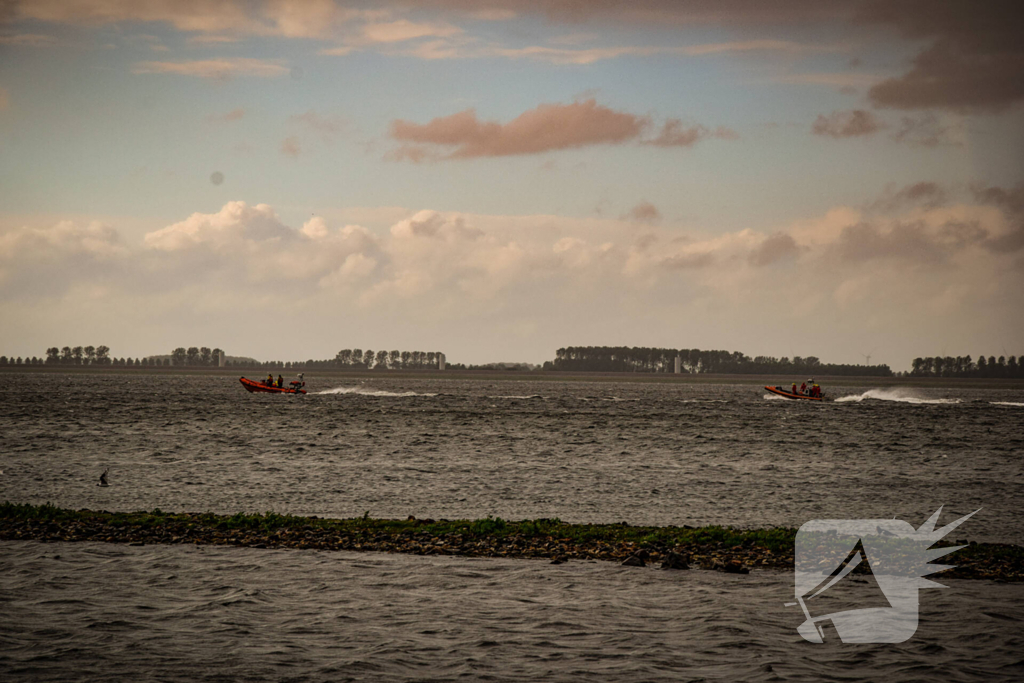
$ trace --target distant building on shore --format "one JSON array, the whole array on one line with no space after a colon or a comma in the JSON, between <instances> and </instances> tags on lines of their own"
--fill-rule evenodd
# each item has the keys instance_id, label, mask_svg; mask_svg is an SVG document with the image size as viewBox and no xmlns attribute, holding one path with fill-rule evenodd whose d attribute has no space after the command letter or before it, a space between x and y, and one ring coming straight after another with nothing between
<instances>
[{"instance_id":1,"label":"distant building on shore","mask_svg":"<svg viewBox=\"0 0 1024 683\"><path fill-rule=\"evenodd\" d=\"M444 353L439 352L437 355L438 370L443 371L446 369L446 358Z\"/></svg>"}]
</instances>

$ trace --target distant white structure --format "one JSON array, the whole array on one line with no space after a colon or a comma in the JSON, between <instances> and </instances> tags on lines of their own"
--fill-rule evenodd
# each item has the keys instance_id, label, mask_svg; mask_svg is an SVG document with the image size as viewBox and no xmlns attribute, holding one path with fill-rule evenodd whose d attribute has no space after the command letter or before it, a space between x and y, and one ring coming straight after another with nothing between
<instances>
[{"instance_id":1,"label":"distant white structure","mask_svg":"<svg viewBox=\"0 0 1024 683\"><path fill-rule=\"evenodd\" d=\"M218 355L218 367L225 367L226 363L226 356L225 352L221 351Z\"/></svg>"},{"instance_id":2,"label":"distant white structure","mask_svg":"<svg viewBox=\"0 0 1024 683\"><path fill-rule=\"evenodd\" d=\"M682 370L682 358L680 355L676 355L674 362L674 374L681 374Z\"/></svg>"},{"instance_id":3,"label":"distant white structure","mask_svg":"<svg viewBox=\"0 0 1024 683\"><path fill-rule=\"evenodd\" d=\"M437 356L438 370L443 371L446 369L446 358L444 353L438 353Z\"/></svg>"}]
</instances>

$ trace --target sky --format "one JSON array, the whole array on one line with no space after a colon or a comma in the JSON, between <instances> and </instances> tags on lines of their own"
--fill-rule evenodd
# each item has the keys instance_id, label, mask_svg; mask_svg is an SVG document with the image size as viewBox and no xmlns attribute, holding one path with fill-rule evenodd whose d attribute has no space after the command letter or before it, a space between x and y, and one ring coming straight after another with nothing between
<instances>
[{"instance_id":1,"label":"sky","mask_svg":"<svg viewBox=\"0 0 1024 683\"><path fill-rule=\"evenodd\" d=\"M905 371L915 356L1024 354L1024 49L1015 2L922 0L778 1L387 0L367 4L329 0L4 0L0 13L0 354L42 357L49 346L108 345L116 358L164 354L179 346L207 346L262 360L322 359L346 348L443 351L451 363L544 362L563 346L612 345L739 350L751 356L815 356L834 363L883 363Z\"/></svg>"}]
</instances>

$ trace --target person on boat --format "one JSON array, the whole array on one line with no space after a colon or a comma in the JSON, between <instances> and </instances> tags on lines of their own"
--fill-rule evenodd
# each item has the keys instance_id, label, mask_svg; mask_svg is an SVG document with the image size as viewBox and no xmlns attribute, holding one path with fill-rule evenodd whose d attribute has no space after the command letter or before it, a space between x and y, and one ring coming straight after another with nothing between
<instances>
[{"instance_id":1,"label":"person on boat","mask_svg":"<svg viewBox=\"0 0 1024 683\"><path fill-rule=\"evenodd\" d=\"M273 387L274 383L272 373L268 373L268 377L266 381L265 382L266 386Z\"/></svg>"},{"instance_id":2,"label":"person on boat","mask_svg":"<svg viewBox=\"0 0 1024 683\"><path fill-rule=\"evenodd\" d=\"M282 388L283 388L283 376L279 374L277 381L277 387Z\"/></svg>"},{"instance_id":3,"label":"person on boat","mask_svg":"<svg viewBox=\"0 0 1024 683\"><path fill-rule=\"evenodd\" d=\"M797 386L795 382L793 382L792 385L792 389L791 393L795 395L796 393L797 395Z\"/></svg>"},{"instance_id":4,"label":"person on boat","mask_svg":"<svg viewBox=\"0 0 1024 683\"><path fill-rule=\"evenodd\" d=\"M811 388L810 395L813 397L820 397L820 387L815 383L813 379L811 379Z\"/></svg>"},{"instance_id":5,"label":"person on boat","mask_svg":"<svg viewBox=\"0 0 1024 683\"><path fill-rule=\"evenodd\" d=\"M802 383L800 387L799 393L800 395L804 395L805 394L807 389L807 385L806 383Z\"/></svg>"}]
</instances>

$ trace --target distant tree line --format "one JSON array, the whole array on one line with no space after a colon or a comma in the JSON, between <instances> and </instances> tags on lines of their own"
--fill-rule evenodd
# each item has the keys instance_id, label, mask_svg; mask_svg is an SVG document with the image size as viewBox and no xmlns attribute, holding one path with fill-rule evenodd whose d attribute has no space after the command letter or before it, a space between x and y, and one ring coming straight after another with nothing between
<instances>
[{"instance_id":1,"label":"distant tree line","mask_svg":"<svg viewBox=\"0 0 1024 683\"><path fill-rule=\"evenodd\" d=\"M96 346L78 346L51 347L46 350L46 356L45 360L33 357L27 364L60 365L78 366L87 365L111 365L113 361L110 356L110 348L104 345ZM0 357L0 363L4 359Z\"/></svg>"},{"instance_id":2,"label":"distant tree line","mask_svg":"<svg viewBox=\"0 0 1024 683\"><path fill-rule=\"evenodd\" d=\"M1016 356L1005 357L979 356L976 362L969 355L954 357L935 357L915 358L912 363L911 376L930 377L979 377L1002 378L1024 378L1021 365Z\"/></svg>"},{"instance_id":3,"label":"distant tree line","mask_svg":"<svg viewBox=\"0 0 1024 683\"><path fill-rule=\"evenodd\" d=\"M821 363L817 357L778 358L766 356L749 357L741 353L719 350L681 349L634 347L567 347L556 350L556 360L545 362L544 370L611 372L673 373L677 355L681 360L681 372L688 374L722 373L727 374L808 374L831 375L892 376L892 370L886 365L861 365Z\"/></svg>"},{"instance_id":4,"label":"distant tree line","mask_svg":"<svg viewBox=\"0 0 1024 683\"><path fill-rule=\"evenodd\" d=\"M190 348L179 347L173 350L170 356L171 365L181 367L185 366L198 367L214 367L219 365L219 359L223 351L218 348L212 349L205 347L188 347Z\"/></svg>"},{"instance_id":5,"label":"distant tree line","mask_svg":"<svg viewBox=\"0 0 1024 683\"><path fill-rule=\"evenodd\" d=\"M143 367L161 365L156 359L146 358L135 359L110 357L110 348L101 344L100 346L51 347L47 349L45 358L34 357L28 358L0 356L0 366L36 365L55 366L96 366L119 367Z\"/></svg>"},{"instance_id":6,"label":"distant tree line","mask_svg":"<svg viewBox=\"0 0 1024 683\"><path fill-rule=\"evenodd\" d=\"M218 348L200 347L178 347L168 355L139 358L110 358L110 348L106 346L48 348L45 359L0 356L0 366L23 365L96 366L127 367L218 367L222 350ZM282 370L290 369L299 370L331 369L352 370L428 370L437 368L439 359L445 354L438 352L346 349L338 352L334 358L291 362L273 361L263 362L244 357L226 357L225 366L243 369Z\"/></svg>"},{"instance_id":7,"label":"distant tree line","mask_svg":"<svg viewBox=\"0 0 1024 683\"><path fill-rule=\"evenodd\" d=\"M343 349L337 353L334 359L334 367L339 369L416 370L428 370L437 368L439 358L444 355L440 352L406 351L393 350L389 351L381 350L375 352L369 349L364 351L360 349Z\"/></svg>"}]
</instances>

